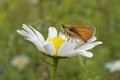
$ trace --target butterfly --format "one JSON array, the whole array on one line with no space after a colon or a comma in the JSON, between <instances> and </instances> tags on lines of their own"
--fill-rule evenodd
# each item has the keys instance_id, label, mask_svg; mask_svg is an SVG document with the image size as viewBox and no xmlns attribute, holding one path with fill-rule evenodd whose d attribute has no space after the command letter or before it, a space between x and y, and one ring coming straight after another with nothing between
<instances>
[{"instance_id":1,"label":"butterfly","mask_svg":"<svg viewBox=\"0 0 120 80\"><path fill-rule=\"evenodd\" d=\"M88 40L94 35L95 31L95 27L87 26L82 26L74 25L76 26L62 24L61 27L62 25L63 32L62 33L70 38L75 38L80 40L86 43L87 43Z\"/></svg>"}]
</instances>

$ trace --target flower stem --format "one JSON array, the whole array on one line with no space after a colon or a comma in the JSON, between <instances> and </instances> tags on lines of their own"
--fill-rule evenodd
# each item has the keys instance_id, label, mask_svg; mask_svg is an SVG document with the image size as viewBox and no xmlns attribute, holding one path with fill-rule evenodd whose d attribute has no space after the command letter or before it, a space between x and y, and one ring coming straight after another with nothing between
<instances>
[{"instance_id":1,"label":"flower stem","mask_svg":"<svg viewBox=\"0 0 120 80\"><path fill-rule=\"evenodd\" d=\"M57 72L57 70L59 58L55 58L54 56L53 61L54 61L54 65L52 69L52 73L51 80L56 80Z\"/></svg>"}]
</instances>

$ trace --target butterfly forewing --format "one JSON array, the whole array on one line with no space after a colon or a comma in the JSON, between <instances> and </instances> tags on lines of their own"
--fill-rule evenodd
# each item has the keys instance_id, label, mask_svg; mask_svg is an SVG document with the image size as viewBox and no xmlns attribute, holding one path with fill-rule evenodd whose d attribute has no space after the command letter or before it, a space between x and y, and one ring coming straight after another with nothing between
<instances>
[{"instance_id":1,"label":"butterfly forewing","mask_svg":"<svg viewBox=\"0 0 120 80\"><path fill-rule=\"evenodd\" d=\"M73 33L74 37L83 41L86 42L94 35L95 29L94 27L87 27L77 26L73 26L75 27L71 27L70 31Z\"/></svg>"},{"instance_id":2,"label":"butterfly forewing","mask_svg":"<svg viewBox=\"0 0 120 80\"><path fill-rule=\"evenodd\" d=\"M95 31L95 27L83 26L78 26L64 25L63 23L62 27L63 31L63 35L64 34L70 38L76 38L83 41L83 42L87 43L88 40L93 36Z\"/></svg>"}]
</instances>

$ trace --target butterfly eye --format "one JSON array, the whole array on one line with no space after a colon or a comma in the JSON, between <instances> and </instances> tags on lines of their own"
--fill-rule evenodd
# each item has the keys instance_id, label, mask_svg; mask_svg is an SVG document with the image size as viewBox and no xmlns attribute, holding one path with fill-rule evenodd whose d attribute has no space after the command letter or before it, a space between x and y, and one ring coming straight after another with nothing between
<instances>
[{"instance_id":1,"label":"butterfly eye","mask_svg":"<svg viewBox=\"0 0 120 80\"><path fill-rule=\"evenodd\" d=\"M64 28L66 27L62 26L63 29L66 29Z\"/></svg>"},{"instance_id":2,"label":"butterfly eye","mask_svg":"<svg viewBox=\"0 0 120 80\"><path fill-rule=\"evenodd\" d=\"M65 29L65 27L62 23L61 27L62 25L62 29Z\"/></svg>"}]
</instances>

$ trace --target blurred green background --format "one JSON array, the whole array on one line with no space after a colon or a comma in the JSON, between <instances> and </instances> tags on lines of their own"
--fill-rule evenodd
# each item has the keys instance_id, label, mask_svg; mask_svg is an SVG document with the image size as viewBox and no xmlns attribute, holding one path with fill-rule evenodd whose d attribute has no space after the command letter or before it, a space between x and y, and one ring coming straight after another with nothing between
<instances>
[{"instance_id":1,"label":"blurred green background","mask_svg":"<svg viewBox=\"0 0 120 80\"><path fill-rule=\"evenodd\" d=\"M87 58L83 56L81 56L65 59L60 61L58 69L58 75L57 80L120 80L120 72L111 73L107 70L105 69L104 65L108 62L112 60L116 60L120 58L120 0L0 0L0 66L4 67L4 72L0 76L0 80L50 80L50 78L51 66L45 63L40 57L44 58L45 59L50 62L52 62L50 58L47 57L42 55L36 47L31 43L27 41L16 32L17 29L21 29L22 23L26 24L31 25L36 29L40 31L45 37L46 39L48 32L47 33L49 25L50 26L55 26L60 32L60 24L82 25L89 26L95 26L96 28L96 35L98 39L98 41L103 41L103 44L96 47L92 50L91 51L93 52L94 56L91 58ZM27 67L22 73L16 68L11 65L11 60L16 56L21 54L25 54L30 58L30 62Z\"/></svg>"}]
</instances>

